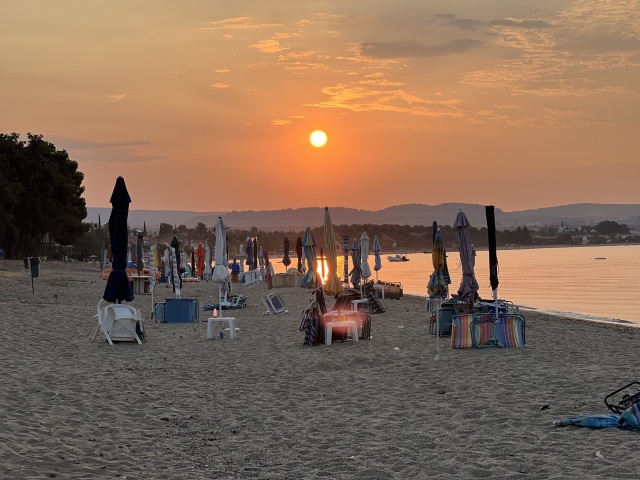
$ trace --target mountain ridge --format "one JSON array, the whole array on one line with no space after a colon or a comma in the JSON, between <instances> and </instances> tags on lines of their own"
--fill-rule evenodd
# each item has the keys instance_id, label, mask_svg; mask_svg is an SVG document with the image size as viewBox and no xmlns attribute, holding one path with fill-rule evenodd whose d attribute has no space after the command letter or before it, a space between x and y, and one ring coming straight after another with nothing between
<instances>
[{"instance_id":1,"label":"mountain ridge","mask_svg":"<svg viewBox=\"0 0 640 480\"><path fill-rule=\"evenodd\" d=\"M158 229L161 222L173 225L183 225L192 228L201 222L210 228L214 227L218 216L223 216L226 227L249 230L252 226L264 230L301 230L307 227L320 227L324 221L324 207L304 207L275 210L217 211L202 212L174 210L129 210L129 223L132 228ZM613 221L632 227L640 228L640 204L610 204L578 203L557 206L508 212L496 207L495 212L497 228L515 228L519 226L535 227L544 226L574 226L594 225L602 221ZM452 225L459 209L463 210L472 225L480 228L486 226L485 205L462 203L446 203L434 205L412 203L392 206L379 210L368 210L345 207L329 207L333 225L369 224L430 225L434 220L443 225ZM103 225L107 222L112 208L96 207L87 207L86 223L98 223L98 217Z\"/></svg>"}]
</instances>

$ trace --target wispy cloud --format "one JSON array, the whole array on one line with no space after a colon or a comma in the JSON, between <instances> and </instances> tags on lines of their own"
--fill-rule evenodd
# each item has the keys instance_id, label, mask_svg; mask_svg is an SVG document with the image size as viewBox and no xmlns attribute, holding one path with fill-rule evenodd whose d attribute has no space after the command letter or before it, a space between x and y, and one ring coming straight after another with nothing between
<instances>
[{"instance_id":1,"label":"wispy cloud","mask_svg":"<svg viewBox=\"0 0 640 480\"><path fill-rule=\"evenodd\" d=\"M137 163L143 163L170 159L171 157L164 155L151 154L146 152L146 147L152 146L152 142L145 140L119 141L107 142L99 142L83 139L65 137L55 138L55 144L63 148L68 151L71 158L81 157L83 162Z\"/></svg>"},{"instance_id":2,"label":"wispy cloud","mask_svg":"<svg viewBox=\"0 0 640 480\"><path fill-rule=\"evenodd\" d=\"M219 89L225 89L230 87L230 85L225 83L221 83L219 82L211 85L212 88Z\"/></svg>"},{"instance_id":3,"label":"wispy cloud","mask_svg":"<svg viewBox=\"0 0 640 480\"><path fill-rule=\"evenodd\" d=\"M119 93L117 94L108 94L106 98L106 101L110 103L115 103L123 101L129 94L127 93Z\"/></svg>"},{"instance_id":4,"label":"wispy cloud","mask_svg":"<svg viewBox=\"0 0 640 480\"><path fill-rule=\"evenodd\" d=\"M627 94L632 92L628 86L613 84L615 75L601 76L597 72L625 68L638 69L640 65L640 3L636 0L628 2L581 0L552 18L534 23L516 22L518 26L497 22L485 23L496 36L495 45L512 49L516 55L490 68L467 73L462 77L463 84L486 88L508 88L513 95L583 97L607 94ZM539 28L543 25L551 28Z\"/></svg>"},{"instance_id":5,"label":"wispy cloud","mask_svg":"<svg viewBox=\"0 0 640 480\"><path fill-rule=\"evenodd\" d=\"M275 53L288 49L282 46L280 42L274 39L269 39L267 40L263 40L255 44L249 45L249 48L254 48L264 53Z\"/></svg>"},{"instance_id":6,"label":"wispy cloud","mask_svg":"<svg viewBox=\"0 0 640 480\"><path fill-rule=\"evenodd\" d=\"M444 26L453 26L461 29L470 30L474 30L478 27L486 27L501 26L517 28L550 28L552 25L547 21L543 19L512 19L512 18L483 21L467 18L461 18L454 14L435 14L434 19Z\"/></svg>"},{"instance_id":7,"label":"wispy cloud","mask_svg":"<svg viewBox=\"0 0 640 480\"><path fill-rule=\"evenodd\" d=\"M411 94L400 88L403 84L382 78L370 78L356 82L340 84L324 88L322 92L330 98L322 102L306 105L323 108L339 108L359 112L383 111L425 116L440 116L463 117L464 113L459 107L460 99L439 100L427 100Z\"/></svg>"},{"instance_id":8,"label":"wispy cloud","mask_svg":"<svg viewBox=\"0 0 640 480\"><path fill-rule=\"evenodd\" d=\"M286 119L275 119L271 121L271 125L274 126L288 126L292 124L293 122L292 120Z\"/></svg>"},{"instance_id":9,"label":"wispy cloud","mask_svg":"<svg viewBox=\"0 0 640 480\"><path fill-rule=\"evenodd\" d=\"M482 45L484 42L472 39L453 39L443 44L430 46L405 41L401 42L385 43L360 43L359 53L363 56L378 58L393 58L432 57L436 56L467 52L472 49Z\"/></svg>"},{"instance_id":10,"label":"wispy cloud","mask_svg":"<svg viewBox=\"0 0 640 480\"><path fill-rule=\"evenodd\" d=\"M206 22L206 29L222 30L245 29L256 29L282 27L284 24L276 23L253 23L253 19L250 17L245 16L241 17L236 17L215 21Z\"/></svg>"}]
</instances>

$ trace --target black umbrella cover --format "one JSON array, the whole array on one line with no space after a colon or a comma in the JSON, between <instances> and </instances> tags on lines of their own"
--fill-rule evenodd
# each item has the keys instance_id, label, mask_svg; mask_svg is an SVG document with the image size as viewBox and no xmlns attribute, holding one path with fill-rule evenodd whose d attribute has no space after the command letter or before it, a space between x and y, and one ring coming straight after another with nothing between
<instances>
[{"instance_id":1,"label":"black umbrella cover","mask_svg":"<svg viewBox=\"0 0 640 480\"><path fill-rule=\"evenodd\" d=\"M287 268L291 263L291 261L289 257L289 242L288 237L284 237L284 254L282 262Z\"/></svg>"},{"instance_id":2,"label":"black umbrella cover","mask_svg":"<svg viewBox=\"0 0 640 480\"><path fill-rule=\"evenodd\" d=\"M144 242L143 237L142 233L138 233L137 237L136 254L136 266L138 275L140 275L144 267L143 254L144 256L143 247Z\"/></svg>"},{"instance_id":3,"label":"black umbrella cover","mask_svg":"<svg viewBox=\"0 0 640 480\"><path fill-rule=\"evenodd\" d=\"M433 221L432 228L432 243L435 244L435 241L437 229L437 222L435 221Z\"/></svg>"},{"instance_id":4,"label":"black umbrella cover","mask_svg":"<svg viewBox=\"0 0 640 480\"><path fill-rule=\"evenodd\" d=\"M177 238L178 237L174 236L171 243L171 247L174 249L176 257L176 269L178 273L179 279L179 287L181 290L182 286L182 278L180 270L180 243ZM173 290L175 291L175 285Z\"/></svg>"},{"instance_id":5,"label":"black umbrella cover","mask_svg":"<svg viewBox=\"0 0 640 480\"><path fill-rule=\"evenodd\" d=\"M107 281L103 297L106 301L111 302L132 301L134 297L133 289L127 275L126 269L128 241L128 216L129 206L131 199L128 193L123 177L118 177L112 194L110 200L112 205L112 209L108 223L112 254L112 270Z\"/></svg>"},{"instance_id":6,"label":"black umbrella cover","mask_svg":"<svg viewBox=\"0 0 640 480\"><path fill-rule=\"evenodd\" d=\"M301 237L298 237L296 244L296 252L298 260L298 264L297 267L298 271L302 272L302 254L303 250L302 239Z\"/></svg>"},{"instance_id":7,"label":"black umbrella cover","mask_svg":"<svg viewBox=\"0 0 640 480\"><path fill-rule=\"evenodd\" d=\"M259 264L258 263L258 242L257 237L253 237L253 261L254 269L258 268Z\"/></svg>"},{"instance_id":8,"label":"black umbrella cover","mask_svg":"<svg viewBox=\"0 0 640 480\"><path fill-rule=\"evenodd\" d=\"M488 233L490 280L492 290L496 290L499 284L498 275L497 243L496 238L495 215L495 206L485 206L487 223Z\"/></svg>"}]
</instances>

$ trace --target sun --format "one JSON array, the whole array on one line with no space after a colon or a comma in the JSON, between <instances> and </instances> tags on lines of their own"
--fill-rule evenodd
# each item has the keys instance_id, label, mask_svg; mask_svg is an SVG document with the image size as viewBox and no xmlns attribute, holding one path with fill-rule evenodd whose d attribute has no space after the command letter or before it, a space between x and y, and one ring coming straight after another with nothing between
<instances>
[{"instance_id":1,"label":"sun","mask_svg":"<svg viewBox=\"0 0 640 480\"><path fill-rule=\"evenodd\" d=\"M314 147L318 148L322 147L326 144L327 140L327 136L325 132L321 130L317 130L313 132L312 132L309 138L310 142Z\"/></svg>"}]
</instances>

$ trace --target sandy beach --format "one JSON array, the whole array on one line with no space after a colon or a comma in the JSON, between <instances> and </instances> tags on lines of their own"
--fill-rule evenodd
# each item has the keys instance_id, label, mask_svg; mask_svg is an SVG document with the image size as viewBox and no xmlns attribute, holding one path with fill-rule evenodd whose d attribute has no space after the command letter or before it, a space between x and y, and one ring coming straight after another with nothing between
<instances>
[{"instance_id":1,"label":"sandy beach","mask_svg":"<svg viewBox=\"0 0 640 480\"><path fill-rule=\"evenodd\" d=\"M259 296L268 291L264 284L251 289L234 283L234 292L248 295L247 308L232 311L238 325L237 339L206 339L207 322L174 324L145 321L147 342L107 344L103 335L90 342L96 326L96 307L105 287L97 264L47 261L35 281L35 294L21 261L0 261L1 306L0 478L255 479L457 479L480 478L521 479L637 479L640 461L634 447L640 432L553 427L553 421L571 415L609 413L602 400L610 392L638 378L640 329L582 322L525 312L527 346L523 349L451 350L446 339L440 339L440 361L435 361L436 339L430 335L424 298L406 296L399 300L384 300L385 313L372 315L371 339L357 343L349 341L311 347L303 345L304 334L299 331L300 314L311 292L300 288L277 288L289 310L286 314L267 316ZM198 298L201 305L217 300L217 286L210 281L183 285L182 298ZM150 317L151 295L137 295L132 303ZM175 295L161 283L154 293L156 302Z\"/></svg>"}]
</instances>

